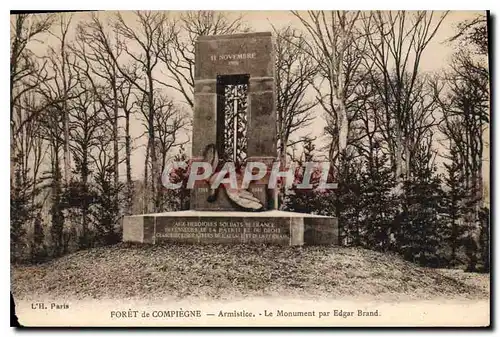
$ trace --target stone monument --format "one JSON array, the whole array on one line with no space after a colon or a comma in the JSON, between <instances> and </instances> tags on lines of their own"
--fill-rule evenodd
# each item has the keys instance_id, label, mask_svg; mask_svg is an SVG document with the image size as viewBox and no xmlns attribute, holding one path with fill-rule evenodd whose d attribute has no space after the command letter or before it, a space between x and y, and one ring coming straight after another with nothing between
<instances>
[{"instance_id":1,"label":"stone monument","mask_svg":"<svg viewBox=\"0 0 500 337\"><path fill-rule=\"evenodd\" d=\"M269 170L277 158L277 143L273 45L271 32L255 33L214 36L200 36L196 44L192 161L210 162L216 173L224 163L232 162L238 171L244 168L247 162L263 162ZM275 210L276 203L274 190L268 188L269 173L263 178L252 182L244 189L211 188L211 178L197 183L192 187L190 211L184 211L126 216L123 221L123 241L155 244L173 242L196 243L264 243L284 245L323 244L338 244L338 231L337 218Z\"/></svg>"}]
</instances>

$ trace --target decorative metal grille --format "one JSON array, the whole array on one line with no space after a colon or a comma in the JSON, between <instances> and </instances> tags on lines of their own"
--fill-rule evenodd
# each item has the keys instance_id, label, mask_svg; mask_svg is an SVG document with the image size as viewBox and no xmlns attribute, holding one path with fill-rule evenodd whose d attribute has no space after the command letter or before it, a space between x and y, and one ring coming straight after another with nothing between
<instances>
[{"instance_id":1,"label":"decorative metal grille","mask_svg":"<svg viewBox=\"0 0 500 337\"><path fill-rule=\"evenodd\" d=\"M222 158L225 161L233 161L237 167L244 164L247 157L247 128L248 84L231 84L227 85L224 85L224 142Z\"/></svg>"}]
</instances>

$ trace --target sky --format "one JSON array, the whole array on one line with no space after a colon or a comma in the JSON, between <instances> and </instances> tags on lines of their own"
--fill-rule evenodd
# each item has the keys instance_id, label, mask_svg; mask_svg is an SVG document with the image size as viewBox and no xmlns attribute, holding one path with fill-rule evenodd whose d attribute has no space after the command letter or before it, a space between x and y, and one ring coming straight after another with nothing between
<instances>
[{"instance_id":1,"label":"sky","mask_svg":"<svg viewBox=\"0 0 500 337\"><path fill-rule=\"evenodd\" d=\"M446 41L455 34L458 23L475 17L484 12L460 11L451 11L445 19L435 37L429 44L421 59L420 70L423 73L439 72L447 66L454 51L452 45ZM274 27L278 28L290 26L302 29L302 24L291 12L285 11L232 11L226 13L229 17L243 15L244 22L254 31L272 31ZM132 159L133 175L135 179L139 179L143 174L145 149L145 136L136 141ZM318 137L317 145L321 145L325 123L321 112L318 107L314 112L316 116L313 123L299 135L307 134ZM30 47L38 54L43 54L44 48L58 41L53 37L47 37L43 45L35 44ZM131 126L131 133L133 138L137 138L144 133L144 127L140 121L136 119ZM90 15L87 11L79 13L73 13L72 24L76 26L77 22L86 20ZM132 28L135 24L135 13L128 11L122 11L121 13L125 20ZM182 96L171 89L166 91L175 101L182 102ZM114 12L101 11L99 16L105 19L112 16ZM169 15L177 18L181 12L175 11L170 11ZM435 12L435 18L441 17L442 12ZM69 39L73 36L75 30L71 29ZM184 137L191 137L189 130ZM120 173L125 176L124 166ZM189 146L185 149L190 150Z\"/></svg>"}]
</instances>

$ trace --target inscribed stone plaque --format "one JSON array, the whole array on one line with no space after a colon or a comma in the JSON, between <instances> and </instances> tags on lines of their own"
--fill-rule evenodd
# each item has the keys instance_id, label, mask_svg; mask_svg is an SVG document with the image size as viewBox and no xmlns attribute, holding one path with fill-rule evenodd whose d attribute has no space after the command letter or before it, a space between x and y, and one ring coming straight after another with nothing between
<instances>
[{"instance_id":1,"label":"inscribed stone plaque","mask_svg":"<svg viewBox=\"0 0 500 337\"><path fill-rule=\"evenodd\" d=\"M156 220L156 235L155 239L156 243L169 242L200 243L269 243L283 245L289 245L290 241L290 218L256 217L235 217L212 217L208 218L192 217L158 217Z\"/></svg>"},{"instance_id":2,"label":"inscribed stone plaque","mask_svg":"<svg viewBox=\"0 0 500 337\"><path fill-rule=\"evenodd\" d=\"M196 52L195 79L207 79L214 78L219 74L250 74L251 77L273 77L274 65L272 55L272 41L270 32L264 32L262 33L239 34L218 36L199 36L196 46Z\"/></svg>"}]
</instances>

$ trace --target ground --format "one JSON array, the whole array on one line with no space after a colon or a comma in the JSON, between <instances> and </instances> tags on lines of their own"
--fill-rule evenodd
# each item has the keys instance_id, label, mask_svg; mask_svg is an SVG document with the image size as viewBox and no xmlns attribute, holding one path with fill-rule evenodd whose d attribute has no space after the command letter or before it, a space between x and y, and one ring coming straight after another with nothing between
<instances>
[{"instance_id":1,"label":"ground","mask_svg":"<svg viewBox=\"0 0 500 337\"><path fill-rule=\"evenodd\" d=\"M92 249L71 254L44 264L32 266L12 266L11 271L12 291L16 299L34 299L40 296L55 298L105 299L142 298L148 299L177 298L215 299L220 300L261 296L280 296L314 299L359 297L388 300L426 300L440 298L482 300L489 299L489 274L466 273L460 270L422 268L408 262L393 254L385 254L357 248L344 248L331 246L289 247L247 245L194 245L140 246L122 243L114 246Z\"/></svg>"}]
</instances>

